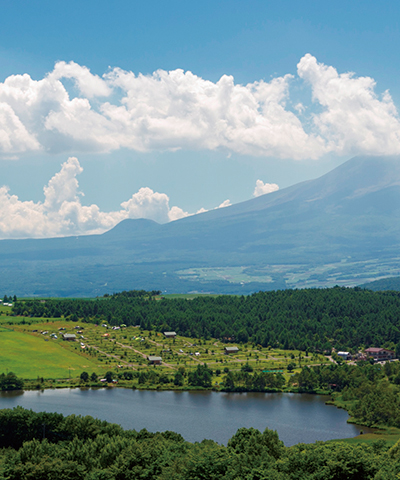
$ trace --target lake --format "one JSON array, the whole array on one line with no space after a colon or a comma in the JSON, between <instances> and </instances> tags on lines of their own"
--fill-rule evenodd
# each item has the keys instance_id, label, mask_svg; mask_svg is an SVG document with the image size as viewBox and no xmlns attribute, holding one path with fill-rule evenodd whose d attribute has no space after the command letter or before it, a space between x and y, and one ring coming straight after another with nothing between
<instances>
[{"instance_id":1,"label":"lake","mask_svg":"<svg viewBox=\"0 0 400 480\"><path fill-rule=\"evenodd\" d=\"M347 424L348 415L346 411L324 404L330 397L317 395L280 393L224 393L208 391L195 392L153 391L144 391L114 388L102 389L67 389L0 393L0 408L12 408L18 405L36 411L58 412L67 415L73 414L88 415L111 422L120 424L123 428L139 430L143 428L153 432L169 430L177 432L190 442L200 441L206 438L225 445L240 427L253 427L262 431L267 428L277 431L281 440L288 446L300 443L312 443L318 440L325 440L354 437L359 434L360 428L365 432L368 428Z\"/></svg>"}]
</instances>

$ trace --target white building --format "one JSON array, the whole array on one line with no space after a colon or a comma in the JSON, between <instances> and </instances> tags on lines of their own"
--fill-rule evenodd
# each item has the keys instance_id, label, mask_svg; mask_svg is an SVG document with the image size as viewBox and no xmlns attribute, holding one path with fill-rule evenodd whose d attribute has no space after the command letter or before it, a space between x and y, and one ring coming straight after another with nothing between
<instances>
[{"instance_id":1,"label":"white building","mask_svg":"<svg viewBox=\"0 0 400 480\"><path fill-rule=\"evenodd\" d=\"M341 351L337 352L338 353L336 354L344 360L350 360L351 358L351 354L348 352Z\"/></svg>"}]
</instances>

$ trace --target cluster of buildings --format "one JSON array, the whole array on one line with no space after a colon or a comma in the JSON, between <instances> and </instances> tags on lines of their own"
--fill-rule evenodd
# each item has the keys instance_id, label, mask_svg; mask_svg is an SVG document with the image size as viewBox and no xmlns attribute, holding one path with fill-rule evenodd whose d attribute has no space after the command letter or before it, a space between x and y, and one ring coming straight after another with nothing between
<instances>
[{"instance_id":1,"label":"cluster of buildings","mask_svg":"<svg viewBox=\"0 0 400 480\"><path fill-rule=\"evenodd\" d=\"M148 355L148 360L149 364L154 365L161 365L162 361L162 357L158 356L150 355L149 357ZM163 332L165 338L170 338L174 339L176 336L177 335L176 332L172 331L168 332Z\"/></svg>"},{"instance_id":2,"label":"cluster of buildings","mask_svg":"<svg viewBox=\"0 0 400 480\"><path fill-rule=\"evenodd\" d=\"M150 355L147 357L149 364L154 365L162 365L162 357L154 355ZM239 352L239 348L235 346L225 346L224 352L226 355L238 353ZM68 341L73 341L77 340L77 335L70 333L64 333L62 336L63 340ZM163 332L164 337L169 339L173 339L177 336L176 332L172 331ZM105 337L109 337L110 334L107 333L102 336ZM111 327L115 330L120 329L120 327ZM199 357L200 353L197 352L194 354ZM101 325L108 328L106 324ZM78 326L74 328L82 328ZM61 330L65 330L64 328L60 329ZM77 333L83 333L78 331Z\"/></svg>"},{"instance_id":3,"label":"cluster of buildings","mask_svg":"<svg viewBox=\"0 0 400 480\"><path fill-rule=\"evenodd\" d=\"M394 351L383 348L371 347L366 349L363 353L361 352L353 356L350 352L341 351L337 352L337 355L344 360L366 360L369 358L373 358L375 362L386 361L394 360L396 356Z\"/></svg>"}]
</instances>

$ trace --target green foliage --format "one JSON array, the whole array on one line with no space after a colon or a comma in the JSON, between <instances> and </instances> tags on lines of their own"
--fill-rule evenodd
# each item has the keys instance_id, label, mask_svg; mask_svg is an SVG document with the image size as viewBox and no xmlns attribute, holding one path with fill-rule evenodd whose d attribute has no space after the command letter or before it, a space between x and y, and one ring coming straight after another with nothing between
<instances>
[{"instance_id":1,"label":"green foliage","mask_svg":"<svg viewBox=\"0 0 400 480\"><path fill-rule=\"evenodd\" d=\"M291 362L291 363L288 364L287 367L288 372L290 372L294 370L296 366L296 364L295 364Z\"/></svg>"},{"instance_id":2,"label":"green foliage","mask_svg":"<svg viewBox=\"0 0 400 480\"><path fill-rule=\"evenodd\" d=\"M129 371L124 371L122 375L125 380L133 380L133 373Z\"/></svg>"},{"instance_id":3,"label":"green foliage","mask_svg":"<svg viewBox=\"0 0 400 480\"><path fill-rule=\"evenodd\" d=\"M358 423L370 426L374 425L389 426L400 428L400 389L398 385L398 379L400 375L400 362L394 362L384 365L374 364L372 365L368 362L363 362L358 365L338 365L332 364L313 367L304 367L301 372L293 375L290 379L290 383L297 385L299 392L315 392L319 390L332 390L341 393L341 400L349 403L346 407Z\"/></svg>"},{"instance_id":4,"label":"green foliage","mask_svg":"<svg viewBox=\"0 0 400 480\"><path fill-rule=\"evenodd\" d=\"M249 373L242 370L238 372L229 371L224 380L223 389L230 392L236 392L253 391L257 392L276 391L281 390L285 383L285 379L281 373L256 372L252 375Z\"/></svg>"},{"instance_id":5,"label":"green foliage","mask_svg":"<svg viewBox=\"0 0 400 480\"><path fill-rule=\"evenodd\" d=\"M253 368L247 361L246 364L241 367L241 370L244 372L253 372Z\"/></svg>"},{"instance_id":6,"label":"green foliage","mask_svg":"<svg viewBox=\"0 0 400 480\"><path fill-rule=\"evenodd\" d=\"M183 386L184 382L184 378L181 372L176 372L176 373L174 377L174 385L179 386Z\"/></svg>"},{"instance_id":7,"label":"green foliage","mask_svg":"<svg viewBox=\"0 0 400 480\"><path fill-rule=\"evenodd\" d=\"M0 446L3 450L2 461L2 471L4 478L16 480L52 480L56 478L64 480L123 480L127 479L162 480L240 480L387 480L397 478L400 471L400 448L398 443L391 448L383 441L367 444L351 444L340 442L301 444L286 448L276 432L266 429L263 433L253 428L241 428L229 441L227 446L220 445L210 440L192 444L185 441L180 435L173 432L153 433L143 430L139 432L132 430L124 431L121 427L87 417L74 416L64 417L58 414L36 413L18 407L12 410L0 410Z\"/></svg>"},{"instance_id":8,"label":"green foliage","mask_svg":"<svg viewBox=\"0 0 400 480\"><path fill-rule=\"evenodd\" d=\"M286 478L303 478L309 480L319 479L328 480L366 480L373 479L375 475L379 470L383 463L385 455L376 455L373 448L368 445L350 445L342 443L335 443L323 444L322 442L312 445L299 444L287 450L287 454L282 458L280 458L277 466L279 470L286 475Z\"/></svg>"},{"instance_id":9,"label":"green foliage","mask_svg":"<svg viewBox=\"0 0 400 480\"><path fill-rule=\"evenodd\" d=\"M189 385L193 386L202 387L210 387L212 378L212 370L208 368L206 364L203 365L199 364L195 371L189 373L188 379Z\"/></svg>"},{"instance_id":10,"label":"green foliage","mask_svg":"<svg viewBox=\"0 0 400 480\"><path fill-rule=\"evenodd\" d=\"M244 454L257 456L260 455L267 455L277 460L282 454L284 450L284 444L279 439L277 432L267 429L266 429L262 435L257 429L251 428L248 429L244 428L240 428L237 432L228 442L228 448L233 450L236 454Z\"/></svg>"},{"instance_id":11,"label":"green foliage","mask_svg":"<svg viewBox=\"0 0 400 480\"><path fill-rule=\"evenodd\" d=\"M23 389L24 385L24 384L23 380L17 377L13 372L10 372L6 374L2 373L0 376L0 390L6 391L9 390L19 390Z\"/></svg>"}]
</instances>

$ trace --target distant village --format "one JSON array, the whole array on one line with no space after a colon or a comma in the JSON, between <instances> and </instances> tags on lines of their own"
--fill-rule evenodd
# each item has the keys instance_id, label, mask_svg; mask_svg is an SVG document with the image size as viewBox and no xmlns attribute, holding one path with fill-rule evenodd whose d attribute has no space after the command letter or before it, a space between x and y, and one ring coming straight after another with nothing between
<instances>
[{"instance_id":1,"label":"distant village","mask_svg":"<svg viewBox=\"0 0 400 480\"><path fill-rule=\"evenodd\" d=\"M372 359L376 362L385 362L397 359L394 351L385 348L373 347L369 347L363 351L359 351L356 355L346 351L341 351L335 352L338 357L345 361L367 361L368 359ZM62 333L62 339L66 341L84 340L83 332L84 328L79 326L73 328L77 330L76 334L70 333ZM149 365L162 365L162 356L150 355L147 358ZM225 346L224 351L225 355L236 354L241 350L236 346ZM174 331L167 331L162 333L166 339L173 339L177 337L177 333ZM123 324L120 326L109 326L105 324L100 325L106 329L119 330L127 326ZM86 348L86 345L81 341L81 348ZM111 335L108 333L106 333L102 336L106 338ZM194 355L198 357L200 356L200 352L195 352ZM39 333L46 335L48 331L43 331ZM50 335L57 339L57 335L53 333ZM60 332L66 328L59 328ZM184 353L181 349L180 353Z\"/></svg>"}]
</instances>

